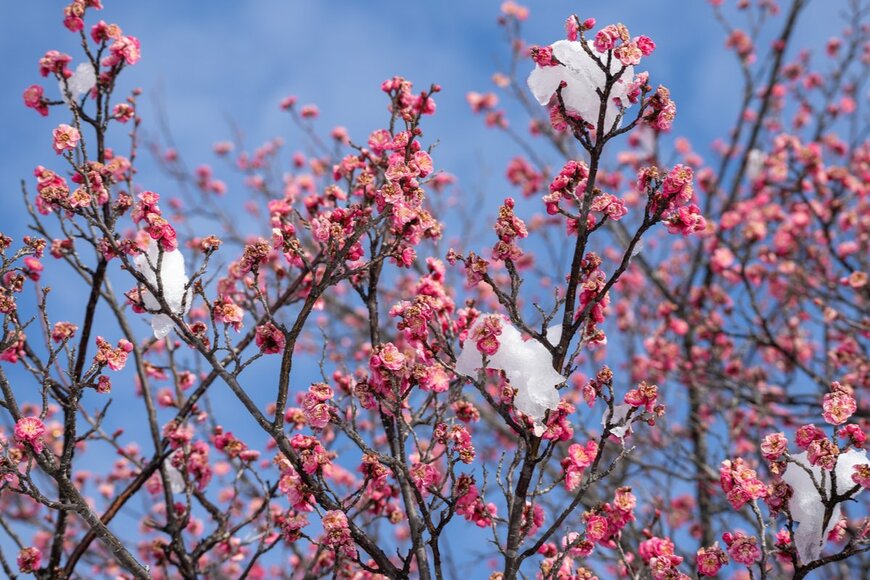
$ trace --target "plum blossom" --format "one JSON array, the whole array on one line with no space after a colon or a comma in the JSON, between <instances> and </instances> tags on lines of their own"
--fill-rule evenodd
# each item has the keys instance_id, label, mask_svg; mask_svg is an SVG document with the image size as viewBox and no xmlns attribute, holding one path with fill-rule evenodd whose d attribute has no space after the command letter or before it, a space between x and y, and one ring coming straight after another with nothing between
<instances>
[{"instance_id":1,"label":"plum blossom","mask_svg":"<svg viewBox=\"0 0 870 580\"><path fill-rule=\"evenodd\" d=\"M556 386L564 382L565 378L552 368L552 356L542 344L532 339L524 341L520 332L511 324L505 320L501 320L501 330L496 348L485 366L483 355L472 339L479 328L483 328L490 317L485 315L478 318L469 331L469 339L457 360L455 369L458 374L469 376L476 376L477 370L485 367L504 371L509 383L518 391L514 403L517 410L533 418L535 435L540 436L545 430L543 420L548 410L552 410L559 406L560 398Z\"/></svg>"},{"instance_id":2,"label":"plum blossom","mask_svg":"<svg viewBox=\"0 0 870 580\"><path fill-rule=\"evenodd\" d=\"M723 536L723 540L728 547L728 555L737 562L747 566L751 566L761 558L761 552L759 547L757 538L754 536L748 536L742 532L733 533L727 532Z\"/></svg>"},{"instance_id":3,"label":"plum blossom","mask_svg":"<svg viewBox=\"0 0 870 580\"><path fill-rule=\"evenodd\" d=\"M43 436L46 431L44 423L37 417L23 417L16 422L14 430L14 436L16 441L23 443L29 443L32 447L35 453L40 453L44 448Z\"/></svg>"},{"instance_id":4,"label":"plum blossom","mask_svg":"<svg viewBox=\"0 0 870 580\"><path fill-rule=\"evenodd\" d=\"M81 136L78 129L67 124L60 124L57 128L53 130L53 148L58 155L68 150L74 150L80 141Z\"/></svg>"},{"instance_id":5,"label":"plum blossom","mask_svg":"<svg viewBox=\"0 0 870 580\"><path fill-rule=\"evenodd\" d=\"M21 573L26 574L35 572L40 568L42 555L39 549L35 547L25 547L20 550L17 557L17 564Z\"/></svg>"},{"instance_id":6,"label":"plum blossom","mask_svg":"<svg viewBox=\"0 0 870 580\"><path fill-rule=\"evenodd\" d=\"M190 290L186 288L188 281L184 267L184 258L181 252L177 249L162 252L162 258L159 258L159 244L157 240L149 237L147 250L134 258L134 263L137 269L145 278L151 286L159 289L157 271L159 261L159 277L164 299L172 312L179 316L183 316L189 310L192 296ZM164 313L157 313L152 316L151 324L155 337L159 339L166 337L175 325L170 316ZM140 295L145 308L151 311L160 311L160 305L156 297L149 291L143 289Z\"/></svg>"},{"instance_id":7,"label":"plum blossom","mask_svg":"<svg viewBox=\"0 0 870 580\"><path fill-rule=\"evenodd\" d=\"M723 566L728 563L728 558L725 552L719 546L717 541L713 546L700 548L697 552L696 565L699 576L715 576Z\"/></svg>"},{"instance_id":8,"label":"plum blossom","mask_svg":"<svg viewBox=\"0 0 870 580\"><path fill-rule=\"evenodd\" d=\"M604 88L606 77L593 57L585 50L580 41L560 40L551 45L553 57L562 65L544 67L537 65L528 78L528 85L535 97L541 105L548 106L556 104L556 92L562 82L567 83L561 93L567 112L579 115L586 123L597 124L601 103L597 91ZM628 95L630 82L634 75L633 66L627 66L611 89L605 115L605 132L609 131L621 110L617 100L626 106L629 102ZM610 69L611 74L617 75L624 65L617 59L613 59ZM589 41L588 46L589 50L595 50L594 42Z\"/></svg>"}]
</instances>

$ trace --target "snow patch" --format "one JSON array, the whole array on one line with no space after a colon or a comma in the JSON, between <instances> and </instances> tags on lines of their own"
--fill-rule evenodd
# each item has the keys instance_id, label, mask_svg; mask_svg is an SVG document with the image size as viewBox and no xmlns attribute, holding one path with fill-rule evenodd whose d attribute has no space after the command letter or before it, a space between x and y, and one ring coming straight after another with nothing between
<instances>
[{"instance_id":1,"label":"snow patch","mask_svg":"<svg viewBox=\"0 0 870 580\"><path fill-rule=\"evenodd\" d=\"M559 65L544 67L536 66L528 78L528 86L540 104L546 106L556 101L555 93L563 80L567 85L562 91L562 96L566 109L577 114L587 122L596 125L599 117L600 99L597 90L603 91L606 79L605 74L596 61L584 49L580 41L561 40L552 44L553 54L564 66ZM610 130L621 108L613 101L618 97L624 106L630 105L627 96L630 83L634 76L633 66L628 66L612 88L605 115L605 132ZM617 73L623 66L619 59L613 58L610 67L611 74ZM589 48L595 55L595 50L592 41L588 41Z\"/></svg>"},{"instance_id":2,"label":"snow patch","mask_svg":"<svg viewBox=\"0 0 870 580\"><path fill-rule=\"evenodd\" d=\"M821 486L826 496L830 496L831 484L829 472L823 472L820 467L811 465L807 457L807 452L791 456L799 465L790 462L782 478L795 491L789 502L789 509L794 520L799 523L794 539L801 562L806 564L819 558L828 534L840 520L841 514L840 503L834 506L830 520L822 530L825 511L822 499L808 472L800 466L806 467ZM839 455L835 470L838 494L854 486L851 478L856 465L869 463L865 450L851 449Z\"/></svg>"},{"instance_id":3,"label":"snow patch","mask_svg":"<svg viewBox=\"0 0 870 580\"><path fill-rule=\"evenodd\" d=\"M182 316L189 310L192 297L190 291L185 292L185 288L188 282L188 278L185 273L183 253L176 249L170 252L163 252L160 268L160 281L162 285L163 297L173 313ZM134 259L134 263L137 269L155 289L159 287L156 269L158 264L159 244L156 240L150 239L146 252L138 255ZM152 316L151 325L156 338L161 339L168 335L175 325L169 315L160 313ZM157 298L143 288L141 295L142 300L147 310L157 310L161 308Z\"/></svg>"},{"instance_id":4,"label":"snow patch","mask_svg":"<svg viewBox=\"0 0 870 580\"><path fill-rule=\"evenodd\" d=\"M502 319L502 333L498 336L499 348L488 361L487 368L504 371L510 385L518 391L513 404L517 410L531 417L534 421L534 434L539 437L545 430L543 420L547 411L556 408L561 400L556 386L564 382L565 378L554 370L552 355L541 343L534 339L524 341L520 332L509 321ZM457 360L455 369L457 373L474 378L478 370L484 368L483 354L478 350L474 340L467 339L464 347ZM561 327L552 327L548 332L548 337L561 336ZM469 331L468 336L472 335L477 326L482 323L486 315L481 315Z\"/></svg>"},{"instance_id":5,"label":"snow patch","mask_svg":"<svg viewBox=\"0 0 870 580\"><path fill-rule=\"evenodd\" d=\"M96 84L97 81L93 66L87 62L82 62L76 68L72 76L67 79L67 85L72 97L73 102L78 102L81 97L91 91ZM65 103L70 104L65 91L63 81L59 81L59 85L61 97Z\"/></svg>"}]
</instances>

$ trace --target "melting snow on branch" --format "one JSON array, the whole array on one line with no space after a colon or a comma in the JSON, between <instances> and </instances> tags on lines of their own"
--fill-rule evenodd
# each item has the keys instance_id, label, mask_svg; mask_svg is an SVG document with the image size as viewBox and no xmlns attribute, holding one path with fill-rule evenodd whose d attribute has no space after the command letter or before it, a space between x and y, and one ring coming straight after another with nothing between
<instances>
[{"instance_id":1,"label":"melting snow on branch","mask_svg":"<svg viewBox=\"0 0 870 580\"><path fill-rule=\"evenodd\" d=\"M555 409L561 400L556 386L564 382L564 378L552 368L553 359L549 351L537 340L531 339L524 341L518 329L498 315L481 315L469 331L465 345L456 363L456 372L463 375L474 377L479 369L484 368L483 355L478 347L479 342L472 338L479 334L487 319L497 318L501 326L497 339L496 349L489 357L487 368L504 371L508 381L517 392L514 403L516 409L532 418L535 424L534 431L538 437L544 432L543 420L547 411ZM560 329L549 335L562 334Z\"/></svg>"},{"instance_id":2,"label":"melting snow on branch","mask_svg":"<svg viewBox=\"0 0 870 580\"><path fill-rule=\"evenodd\" d=\"M608 422L614 425L620 425L611 428L611 434L621 439L625 439L626 433L630 431L630 422L626 421L628 414L632 408L630 404L620 404L613 407L612 417L608 417L610 410L606 409L602 418L601 423L603 427L607 426ZM624 426L618 424L625 422Z\"/></svg>"},{"instance_id":3,"label":"melting snow on branch","mask_svg":"<svg viewBox=\"0 0 870 580\"><path fill-rule=\"evenodd\" d=\"M82 62L77 67L71 77L67 79L67 85L72 97L73 102L77 102L84 95L91 91L96 84L96 78L93 66L87 62ZM69 104L65 90L63 81L59 81L60 92L63 101Z\"/></svg>"},{"instance_id":4,"label":"melting snow on branch","mask_svg":"<svg viewBox=\"0 0 870 580\"><path fill-rule=\"evenodd\" d=\"M173 313L182 316L189 310L191 299L190 292L185 293L185 288L188 282L184 267L184 258L179 249L168 252L164 251L160 268L160 280L162 284L163 297ZM150 239L147 251L135 257L134 263L138 271L144 275L149 284L157 289L158 281L155 270L158 264L159 245L157 241ZM153 314L151 324L155 337L159 339L164 338L173 328L174 324L171 318L166 314ZM141 293L142 302L148 310L160 310L160 305L157 299L148 291L143 289Z\"/></svg>"},{"instance_id":5,"label":"melting snow on branch","mask_svg":"<svg viewBox=\"0 0 870 580\"><path fill-rule=\"evenodd\" d=\"M807 470L813 474L813 478L820 484L826 496L830 497L831 488L830 477L831 472L825 471L824 476L821 467L811 465L807 457L807 452L791 456L799 465L789 462L782 479L793 488L794 493L789 502L789 509L794 520L799 523L794 539L801 562L806 564L819 558L827 535L841 519L841 508L839 502L834 506L832 515L826 527L822 529L825 511L822 499ZM852 479L853 469L857 465L870 463L867 458L865 450L851 449L839 455L835 469L837 485L836 493L841 494L854 486Z\"/></svg>"},{"instance_id":6,"label":"melting snow on branch","mask_svg":"<svg viewBox=\"0 0 870 580\"><path fill-rule=\"evenodd\" d=\"M606 79L604 72L590 55L584 50L581 41L560 40L551 45L554 57L564 65L548 66L542 67L538 65L531 73L528 79L528 86L540 104L546 106L556 101L555 92L563 80L567 86L561 92L566 109L577 114L587 122L596 125L599 116L600 100L597 90L604 89ZM612 88L605 115L605 131L609 131L621 109L614 101L617 97L623 105L629 105L628 90L635 71L632 66L628 66ZM612 58L610 72L616 74L624 65L616 58ZM593 54L595 49L590 40L588 45Z\"/></svg>"}]
</instances>

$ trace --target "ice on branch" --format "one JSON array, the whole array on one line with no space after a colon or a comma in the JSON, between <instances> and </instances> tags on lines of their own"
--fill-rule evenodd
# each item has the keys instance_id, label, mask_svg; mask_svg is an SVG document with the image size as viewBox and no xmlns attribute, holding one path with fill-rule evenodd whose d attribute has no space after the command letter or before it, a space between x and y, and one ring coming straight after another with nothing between
<instances>
[{"instance_id":1,"label":"ice on branch","mask_svg":"<svg viewBox=\"0 0 870 580\"><path fill-rule=\"evenodd\" d=\"M552 354L540 343L534 339L524 340L518 329L498 315L481 315L469 331L465 345L457 360L455 369L457 373L467 376L475 377L478 370L484 368L483 355L478 345L481 341L474 338L479 334L487 319L497 318L500 323L500 332L497 336L496 350L489 355L486 368L504 371L508 382L517 392L514 401L515 408L533 419L535 436L540 436L545 430L543 420L548 410L556 409L560 402L560 397L556 386L564 382L565 378L554 370ZM548 332L548 336L561 336L561 328Z\"/></svg>"},{"instance_id":2,"label":"ice on branch","mask_svg":"<svg viewBox=\"0 0 870 580\"><path fill-rule=\"evenodd\" d=\"M82 62L76 67L75 71L70 78L66 79L67 86L72 98L72 102L77 102L84 95L90 92L96 84L97 81L93 66L87 62ZM62 79L59 83L61 96L64 102L69 104Z\"/></svg>"},{"instance_id":3,"label":"ice on branch","mask_svg":"<svg viewBox=\"0 0 870 580\"><path fill-rule=\"evenodd\" d=\"M583 47L581 41L560 40L551 45L553 55L562 65L544 66L537 65L528 78L528 86L540 104L545 106L557 104L556 91L562 82L567 83L561 94L567 111L575 113L591 124L596 125L599 117L600 99L597 90L604 90L606 79L605 73L594 59ZM633 66L627 66L621 76L612 87L605 114L605 132L610 130L620 111L620 106L615 102L616 98L624 106L629 106L630 102L628 98L629 86L634 76ZM618 59L612 58L610 69L612 74L617 74L623 65ZM589 40L588 47L592 53L596 54L593 44Z\"/></svg>"},{"instance_id":4,"label":"ice on branch","mask_svg":"<svg viewBox=\"0 0 870 580\"><path fill-rule=\"evenodd\" d=\"M841 519L841 508L839 502L834 506L829 522L823 529L825 508L818 490L809 473L821 487L827 497L831 495L831 479L829 471L823 471L820 467L811 465L806 452L791 456L797 464L789 462L782 479L795 491L789 501L789 509L795 522L799 523L794 539L801 562L806 564L819 558L827 535ZM839 455L834 472L836 474L837 494L842 494L853 487L852 474L855 466L869 463L865 450L851 449Z\"/></svg>"},{"instance_id":5,"label":"ice on branch","mask_svg":"<svg viewBox=\"0 0 870 580\"><path fill-rule=\"evenodd\" d=\"M182 316L190 309L191 296L189 291L185 292L185 288L188 282L188 278L185 273L184 258L180 250L176 249L171 251L164 251L159 266L163 297L173 313ZM150 238L147 251L135 257L134 262L137 269L153 287L159 288L157 274L159 255L159 243ZM159 313L152 316L151 325L156 339L162 339L173 329L174 323L168 314ZM144 288L141 293L142 304L149 310L160 310L160 305L156 297Z\"/></svg>"}]
</instances>

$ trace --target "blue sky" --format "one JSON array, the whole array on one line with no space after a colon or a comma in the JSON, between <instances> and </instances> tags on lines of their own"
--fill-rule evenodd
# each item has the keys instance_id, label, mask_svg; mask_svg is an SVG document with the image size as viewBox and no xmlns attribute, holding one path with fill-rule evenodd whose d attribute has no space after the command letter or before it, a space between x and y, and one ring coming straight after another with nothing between
<instances>
[{"instance_id":1,"label":"blue sky","mask_svg":"<svg viewBox=\"0 0 870 580\"><path fill-rule=\"evenodd\" d=\"M336 124L344 125L358 142L386 121L385 99L379 88L381 81L399 73L423 88L433 81L442 85L437 114L424 125L427 141L440 141L434 155L436 166L457 176L460 191L483 191L487 200L485 215L495 215L499 201L510 193L503 178L505 162L520 151L507 138L487 128L467 107L466 92L492 90L491 74L503 70L510 53L497 23L500 1L489 0L429 2L340 0L325 2L294 0L137 2L105 0L106 8L98 17L117 24L141 40L143 60L123 74L122 89L141 87L145 136L158 134L153 99L161 101L179 149L191 166L213 161L211 144L232 137L228 119L243 129L250 149L277 135L286 139L285 156L304 146L301 136L277 104L287 94L298 94L301 104L316 103L322 113L317 125L325 135ZM564 2L549 0L533 3L524 36L530 43L548 44L562 37L564 19L572 12L597 18L599 25L621 21L635 34L645 34L656 40L658 51L644 62L654 83L668 86L680 109L672 135L689 137L702 155L709 156L708 144L716 137L724 137L739 104L739 78L733 57L723 49L724 34L703 0L625 0ZM20 239L26 219L18 185L39 164L61 169L51 148L51 128L67 120L58 113L44 119L22 105L21 92L32 83L42 83L51 96L55 85L38 76L37 60L50 48L77 55L76 38L61 26L63 2L33 1L16 3L0 20L0 52L4 65L0 96L0 190L3 196L0 230ZM801 45L818 47L841 27L835 15L843 0L818 0L810 5L797 34ZM173 196L172 186L143 151L138 180L140 186ZM61 303L73 307L82 300L79 294L55 292ZM522 116L513 116L518 131L526 126ZM232 406L234 400L219 393L216 400ZM122 130L115 135L126 148ZM509 112L517 108L502 100Z\"/></svg>"}]
</instances>

